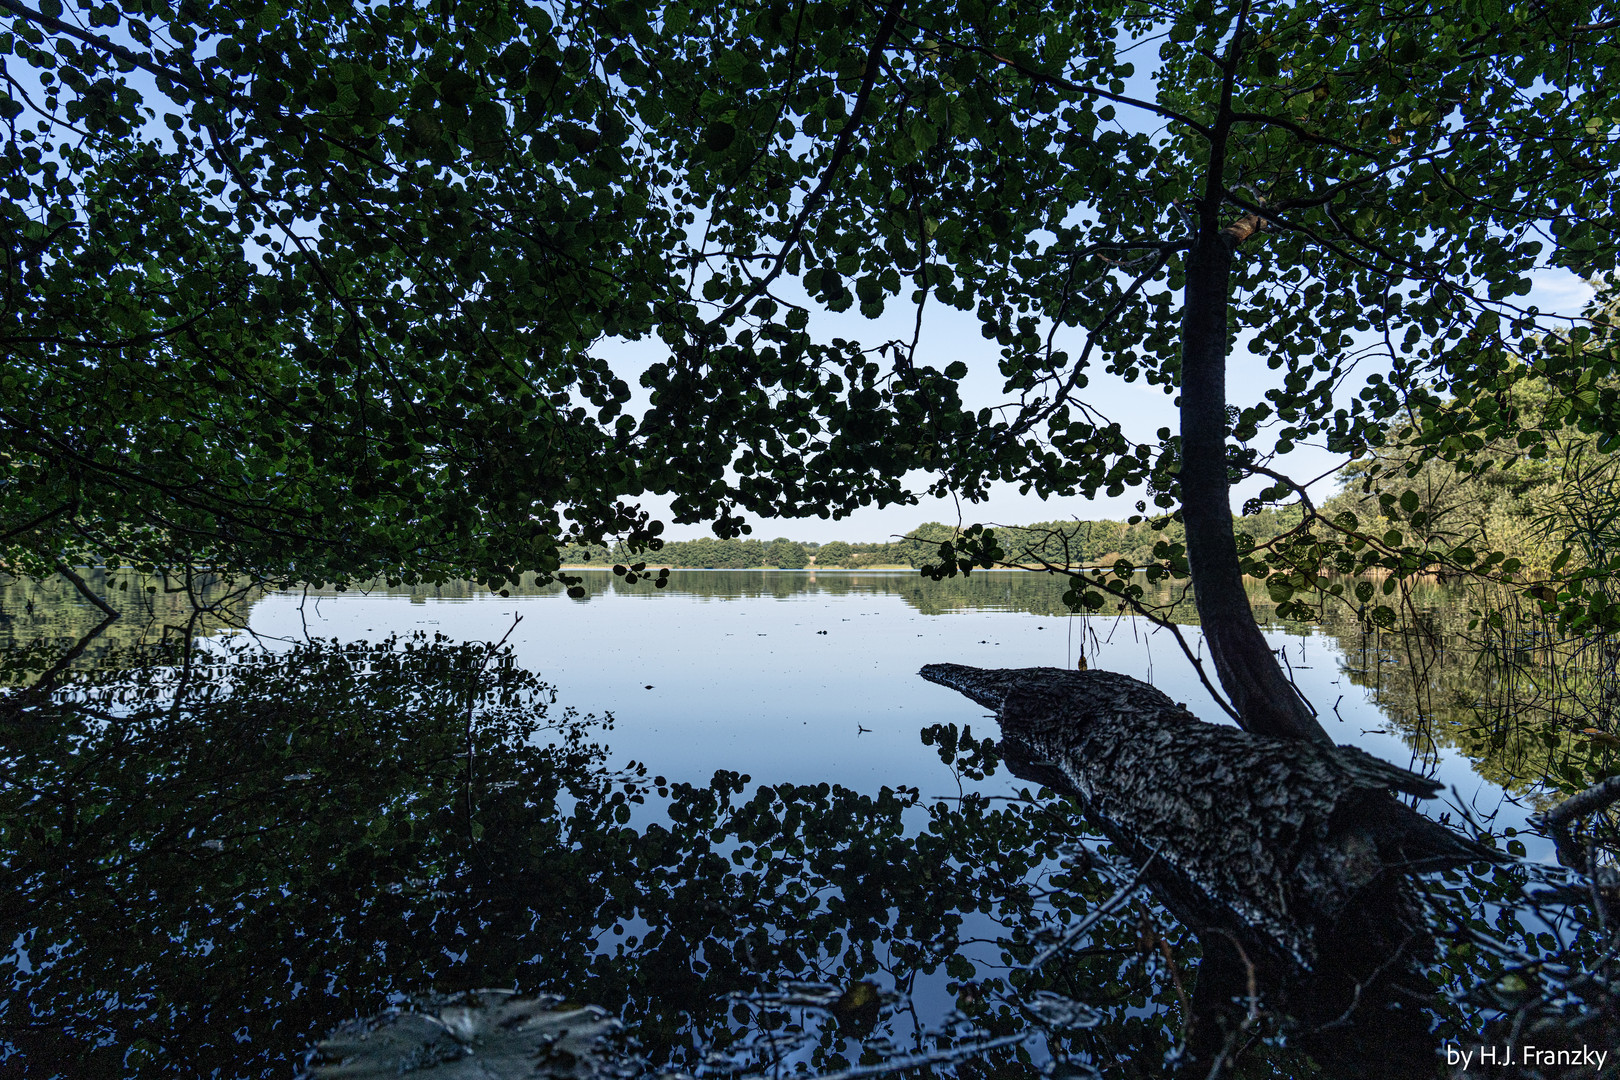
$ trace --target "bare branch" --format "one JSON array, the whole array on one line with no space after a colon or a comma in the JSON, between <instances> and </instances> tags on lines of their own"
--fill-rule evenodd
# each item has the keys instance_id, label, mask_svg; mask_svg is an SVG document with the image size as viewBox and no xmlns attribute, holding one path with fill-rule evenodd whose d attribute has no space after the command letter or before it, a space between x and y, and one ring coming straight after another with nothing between
<instances>
[{"instance_id":1,"label":"bare branch","mask_svg":"<svg viewBox=\"0 0 1620 1080\"><path fill-rule=\"evenodd\" d=\"M902 21L912 28L929 33L942 45L987 57L1035 81L1057 87L1080 96L1094 97L1145 110L1167 120L1183 124L1206 138L1212 134L1207 126L1186 115L1152 102L1112 92L1096 86L1078 83L1060 76L1039 71L997 52L991 47L940 35L937 29L907 19Z\"/></svg>"},{"instance_id":2,"label":"bare branch","mask_svg":"<svg viewBox=\"0 0 1620 1080\"><path fill-rule=\"evenodd\" d=\"M1312 145L1326 146L1351 154L1368 158L1377 158L1374 152L1354 147L1327 137L1314 134L1300 124L1286 118L1261 113L1233 112L1230 117L1234 122L1259 124L1283 128L1293 134L1302 141Z\"/></svg>"},{"instance_id":3,"label":"bare branch","mask_svg":"<svg viewBox=\"0 0 1620 1080\"><path fill-rule=\"evenodd\" d=\"M1198 676L1200 681L1216 704L1231 718L1241 726L1241 717L1208 678L1202 663L1191 650L1177 625L1128 593L1104 587L1107 592L1129 606L1139 615L1146 618L1156 626L1169 630ZM1058 566L1031 550L1026 550L1024 554L1037 568L1049 573L1061 573L1072 574L1089 569L1084 567ZM1089 568L1094 574L1100 572L1100 568ZM1028 566L1016 566L1020 569L1028 569ZM1012 562L1001 565L1012 567ZM1068 545L1065 539L1065 552Z\"/></svg>"},{"instance_id":4,"label":"bare branch","mask_svg":"<svg viewBox=\"0 0 1620 1080\"><path fill-rule=\"evenodd\" d=\"M64 562L57 561L55 567L56 571L69 580L80 594L100 610L110 620L120 618L120 613L94 592L85 580Z\"/></svg>"}]
</instances>

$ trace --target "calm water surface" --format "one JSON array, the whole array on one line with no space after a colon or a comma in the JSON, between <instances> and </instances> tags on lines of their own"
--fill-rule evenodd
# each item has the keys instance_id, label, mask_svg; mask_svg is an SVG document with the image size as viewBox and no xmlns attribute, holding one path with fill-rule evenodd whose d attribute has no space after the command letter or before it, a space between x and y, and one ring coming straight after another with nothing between
<instances>
[{"instance_id":1,"label":"calm water surface","mask_svg":"<svg viewBox=\"0 0 1620 1080\"><path fill-rule=\"evenodd\" d=\"M76 663L93 673L60 704L14 692L0 805L0 975L0 1068L22 1076L284 1076L335 1024L437 995L496 985L599 1005L624 1018L653 1064L711 1077L848 1074L913 1053L957 1055L946 1075L1003 1077L1162 1076L1184 1025L1204 934L1149 896L1111 912L1069 951L1039 952L1127 883L1067 802L1018 796L1031 786L995 759L996 725L979 705L917 677L923 664L1111 669L1149 681L1211 723L1224 723L1171 634L1130 617L1069 617L1056 579L1008 571L931 584L914 573L676 571L664 591L589 572L583 601L550 586L500 597L471 586L247 596L231 627L207 618L192 625L221 651L243 646L245 660L196 671L185 711L167 711L180 670L166 662L122 675L127 649L171 636L189 620L177 593L117 592L126 615L86 644ZM1478 753L1477 705L1492 689L1467 650L1440 651L1415 679L1398 643L1344 619L1266 631L1334 738L1438 778L1453 793L1427 812L1468 812L1500 832L1523 825L1541 775ZM1403 1016L1399 1003L1365 1008L1367 1024L1312 1026L1342 1041L1307 1052L1289 1042L1286 1013L1268 1019L1260 1075L1435 1075L1442 1050L1422 1012L1390 1054L1382 1026ZM1438 886L1455 919L1550 954L1591 933L1513 914L1524 872L1515 867ZM100 614L60 583L0 588L0 642L12 659L43 643L59 652L97 624ZM1415 984L1453 1034L1480 1029L1497 973L1447 931L1442 955ZM464 692L492 642L506 640L513 664L555 688L554 705L502 713L495 671L482 727L467 724ZM413 635L437 645L411 653L358 647ZM1550 846L1524 834L1530 860L1549 862ZM611 729L569 721L567 710L613 720ZM1200 650L1196 620L1183 611L1187 647Z\"/></svg>"},{"instance_id":2,"label":"calm water surface","mask_svg":"<svg viewBox=\"0 0 1620 1080\"><path fill-rule=\"evenodd\" d=\"M975 725L976 734L995 735L995 725L978 706L915 675L924 663L951 662L987 667L1074 666L1077 659L1150 682L1209 722L1228 723L1169 633L1133 617L1070 617L1061 606L1062 580L1020 572L979 572L964 580L930 582L913 572L677 571L666 590L624 585L607 572L585 572L588 599L571 601L558 587L503 598L472 588L271 595L254 603L248 626L268 639L301 640L306 636L359 640L423 630L461 640L498 640L506 634L521 664L556 686L559 703L587 713L611 713L616 725L608 742L616 759L644 761L671 778L703 783L719 768L746 773L759 782L839 783L862 791L903 784L933 791L945 778L917 733L932 723ZM1273 625L1267 632L1334 739L1440 779L1474 813L1519 828L1529 812L1480 775L1466 755L1399 728L1377 706L1377 669L1398 667L1395 656L1349 649L1329 632ZM1199 631L1189 625L1181 631L1199 656Z\"/></svg>"}]
</instances>

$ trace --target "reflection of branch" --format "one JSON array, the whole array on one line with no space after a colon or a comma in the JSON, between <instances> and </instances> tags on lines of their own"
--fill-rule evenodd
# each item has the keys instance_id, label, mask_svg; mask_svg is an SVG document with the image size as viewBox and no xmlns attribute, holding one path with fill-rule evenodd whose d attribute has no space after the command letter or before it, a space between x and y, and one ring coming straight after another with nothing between
<instances>
[{"instance_id":1,"label":"reflection of branch","mask_svg":"<svg viewBox=\"0 0 1620 1080\"><path fill-rule=\"evenodd\" d=\"M871 1065L856 1065L836 1073L823 1075L819 1080L847 1080L890 1075L894 1073L924 1066L949 1063L969 1058L977 1054L1005 1046L1019 1045L1034 1036L1033 1030L995 1037L979 1042L973 1042L895 1057Z\"/></svg>"},{"instance_id":2,"label":"reflection of branch","mask_svg":"<svg viewBox=\"0 0 1620 1080\"><path fill-rule=\"evenodd\" d=\"M94 592L81 576L65 563L58 561L55 567L57 571L71 582L82 596L103 612L109 622L120 618L120 613Z\"/></svg>"},{"instance_id":3,"label":"reflection of branch","mask_svg":"<svg viewBox=\"0 0 1620 1080\"><path fill-rule=\"evenodd\" d=\"M1155 949L1165 961L1177 998L1183 1018L1192 1016L1191 1000L1185 988L1173 950L1146 906L1139 901L1138 908L1143 930L1144 943L1151 949Z\"/></svg>"},{"instance_id":4,"label":"reflection of branch","mask_svg":"<svg viewBox=\"0 0 1620 1080\"><path fill-rule=\"evenodd\" d=\"M1415 932L1406 936L1401 943L1370 975L1355 982L1351 1001L1340 1016L1315 1028L1319 1032L1351 1027L1354 1022L1352 1018L1356 1010L1360 1007L1364 991L1372 985L1399 962L1406 958L1408 947L1418 939L1419 934Z\"/></svg>"},{"instance_id":5,"label":"reflection of branch","mask_svg":"<svg viewBox=\"0 0 1620 1080\"><path fill-rule=\"evenodd\" d=\"M118 613L114 613L105 618L85 635L54 664L39 676L39 680L18 697L25 700L30 697L43 697L48 696L53 679L67 669L86 649L93 640L99 636L119 618Z\"/></svg>"},{"instance_id":6,"label":"reflection of branch","mask_svg":"<svg viewBox=\"0 0 1620 1080\"><path fill-rule=\"evenodd\" d=\"M1574 819L1602 810L1620 800L1620 776L1608 778L1564 800L1539 816L1540 823L1551 831L1561 860L1567 865L1581 866L1587 864L1584 856L1579 854L1571 836L1570 825Z\"/></svg>"},{"instance_id":7,"label":"reflection of branch","mask_svg":"<svg viewBox=\"0 0 1620 1080\"><path fill-rule=\"evenodd\" d=\"M1028 971L1036 970L1049 959L1078 940L1086 931L1106 917L1121 909L1133 898L1163 846L1162 844L1150 853L1130 882L1118 889L1106 902L1094 909L1061 939L1035 955L1022 969Z\"/></svg>"},{"instance_id":8,"label":"reflection of branch","mask_svg":"<svg viewBox=\"0 0 1620 1080\"><path fill-rule=\"evenodd\" d=\"M466 758L465 787L465 802L469 844L475 841L473 815L474 753L475 749L473 739L474 711L478 695L478 681L491 658L495 656L506 643L524 616L514 612L514 621L498 642L487 643L484 655L477 667L470 672L465 723Z\"/></svg>"},{"instance_id":9,"label":"reflection of branch","mask_svg":"<svg viewBox=\"0 0 1620 1080\"><path fill-rule=\"evenodd\" d=\"M1258 988L1255 965L1237 937L1229 931L1216 927L1215 931L1230 941L1245 969L1246 977L1247 1012L1240 1025L1229 1033L1208 1074L1208 1080L1217 1080L1226 1071L1224 1067L1228 1062L1235 1063L1239 1043L1249 1032L1260 1016Z\"/></svg>"}]
</instances>

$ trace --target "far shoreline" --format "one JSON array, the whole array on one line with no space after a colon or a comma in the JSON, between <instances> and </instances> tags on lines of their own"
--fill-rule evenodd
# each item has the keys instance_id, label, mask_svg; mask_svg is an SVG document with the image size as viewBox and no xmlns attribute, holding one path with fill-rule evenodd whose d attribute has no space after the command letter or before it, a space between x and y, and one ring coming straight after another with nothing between
<instances>
[{"instance_id":1,"label":"far shoreline","mask_svg":"<svg viewBox=\"0 0 1620 1080\"><path fill-rule=\"evenodd\" d=\"M655 572L660 569L679 570L695 570L707 572L744 571L767 571L801 573L806 572L844 572L857 573L877 570L890 571L917 571L918 568L902 564L885 564L858 568L809 566L801 568L784 568L773 566L727 567L706 567L702 566L664 567L648 562L646 572ZM563 564L560 569L566 571L589 570L612 570L614 564L591 563L587 564Z\"/></svg>"}]
</instances>

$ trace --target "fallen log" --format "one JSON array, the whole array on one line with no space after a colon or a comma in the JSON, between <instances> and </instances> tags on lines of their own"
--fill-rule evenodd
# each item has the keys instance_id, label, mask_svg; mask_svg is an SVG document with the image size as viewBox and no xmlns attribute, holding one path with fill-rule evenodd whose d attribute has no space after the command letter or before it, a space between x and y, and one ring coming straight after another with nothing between
<instances>
[{"instance_id":1,"label":"fallen log","mask_svg":"<svg viewBox=\"0 0 1620 1080\"><path fill-rule=\"evenodd\" d=\"M1258 735L1202 722L1157 689L1118 673L1043 668L996 670L935 663L920 674L993 710L1001 727L1003 756L1013 774L1078 798L1087 819L1132 864L1166 909L1198 938L1203 952L1172 1073L1178 1077L1224 1077L1253 1036L1256 998L1296 1044L1324 1067L1324 1076L1399 1080L1435 1076L1430 1007L1435 993L1421 966L1434 944L1422 918L1410 874L1498 858L1494 852L1415 812L1392 793L1431 797L1441 785L1355 749Z\"/></svg>"},{"instance_id":2,"label":"fallen log","mask_svg":"<svg viewBox=\"0 0 1620 1080\"><path fill-rule=\"evenodd\" d=\"M1016 773L1078 797L1140 863L1150 854L1177 878L1158 883L1191 919L1275 948L1285 960L1307 971L1316 963L1324 936L1381 882L1497 857L1490 851L1402 804L1392 792L1430 798L1441 789L1439 783L1358 750L1265 736L1203 722L1153 687L1119 673L1040 668L992 670L937 663L921 669L922 678L956 690L997 713L1005 755Z\"/></svg>"}]
</instances>

